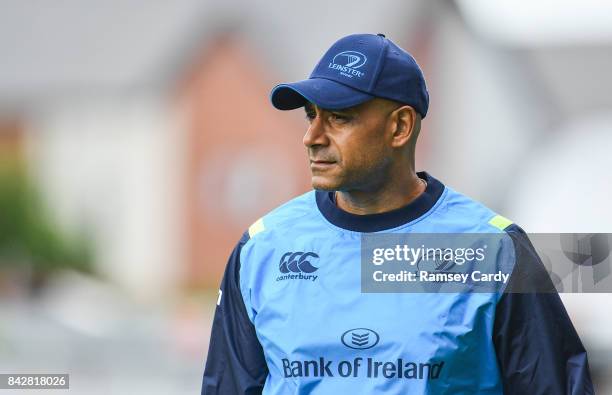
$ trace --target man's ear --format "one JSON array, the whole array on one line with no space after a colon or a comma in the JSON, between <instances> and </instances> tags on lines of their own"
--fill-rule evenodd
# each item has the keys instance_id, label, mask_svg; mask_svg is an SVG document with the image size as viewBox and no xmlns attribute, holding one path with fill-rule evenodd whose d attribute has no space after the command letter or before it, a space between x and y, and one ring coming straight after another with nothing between
<instances>
[{"instance_id":1,"label":"man's ear","mask_svg":"<svg viewBox=\"0 0 612 395\"><path fill-rule=\"evenodd\" d=\"M417 127L417 114L413 107L406 105L395 110L391 115L391 119L393 119L394 129L392 139L392 147L398 148L406 146L418 132Z\"/></svg>"}]
</instances>

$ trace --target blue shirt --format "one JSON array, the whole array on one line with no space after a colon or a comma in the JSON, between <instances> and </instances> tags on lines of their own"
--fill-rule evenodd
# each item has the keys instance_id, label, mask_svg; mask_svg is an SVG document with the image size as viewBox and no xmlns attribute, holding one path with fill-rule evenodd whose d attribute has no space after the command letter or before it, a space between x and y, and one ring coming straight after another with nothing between
<instances>
[{"instance_id":1,"label":"blue shirt","mask_svg":"<svg viewBox=\"0 0 612 395\"><path fill-rule=\"evenodd\" d=\"M522 229L479 203L453 190L424 171L417 175L427 182L426 190L406 207L380 214L354 215L337 208L330 192L311 191L277 208L253 224L243 236L230 256L220 290L202 386L202 394L444 394L593 394L585 350L556 292L452 293L361 293L360 246L362 233L506 233L511 249L498 254L499 258L514 266L510 281L550 281L536 252Z\"/></svg>"}]
</instances>

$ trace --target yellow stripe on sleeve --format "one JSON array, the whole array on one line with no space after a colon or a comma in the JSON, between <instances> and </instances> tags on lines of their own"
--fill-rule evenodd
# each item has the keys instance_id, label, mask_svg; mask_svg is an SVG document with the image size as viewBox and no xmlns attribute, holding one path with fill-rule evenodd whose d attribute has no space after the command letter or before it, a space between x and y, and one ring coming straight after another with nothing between
<instances>
[{"instance_id":1,"label":"yellow stripe on sleeve","mask_svg":"<svg viewBox=\"0 0 612 395\"><path fill-rule=\"evenodd\" d=\"M501 230L503 230L507 227L513 223L514 222L500 215L495 215L489 222L491 225Z\"/></svg>"},{"instance_id":2,"label":"yellow stripe on sleeve","mask_svg":"<svg viewBox=\"0 0 612 395\"><path fill-rule=\"evenodd\" d=\"M264 230L265 230L264 221L263 223L263 218L260 218L249 227L248 231L249 235L251 238L258 233Z\"/></svg>"}]
</instances>

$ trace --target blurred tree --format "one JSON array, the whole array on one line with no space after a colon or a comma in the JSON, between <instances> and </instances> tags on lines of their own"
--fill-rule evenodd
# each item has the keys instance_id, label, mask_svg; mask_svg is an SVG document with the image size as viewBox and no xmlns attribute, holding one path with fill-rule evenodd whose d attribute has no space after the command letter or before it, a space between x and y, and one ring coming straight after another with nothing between
<instances>
[{"instance_id":1,"label":"blurred tree","mask_svg":"<svg viewBox=\"0 0 612 395\"><path fill-rule=\"evenodd\" d=\"M92 273L92 257L90 245L84 238L73 240L68 239L51 220L45 211L38 192L30 180L21 162L15 159L11 160L5 156L0 161L0 278L5 272L5 277L12 271L26 271L30 273L30 286L34 290L40 287L51 274L61 269L71 269L83 272Z\"/></svg>"}]
</instances>

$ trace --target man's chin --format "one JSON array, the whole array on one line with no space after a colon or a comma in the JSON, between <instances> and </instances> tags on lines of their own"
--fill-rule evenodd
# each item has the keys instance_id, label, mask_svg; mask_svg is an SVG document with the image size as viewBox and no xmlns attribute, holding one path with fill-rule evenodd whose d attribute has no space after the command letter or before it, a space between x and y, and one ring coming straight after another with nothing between
<instances>
[{"instance_id":1,"label":"man's chin","mask_svg":"<svg viewBox=\"0 0 612 395\"><path fill-rule=\"evenodd\" d=\"M313 189L317 190L326 191L337 191L341 187L340 183L335 180L330 179L326 177L316 176L312 176L311 182Z\"/></svg>"}]
</instances>

